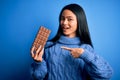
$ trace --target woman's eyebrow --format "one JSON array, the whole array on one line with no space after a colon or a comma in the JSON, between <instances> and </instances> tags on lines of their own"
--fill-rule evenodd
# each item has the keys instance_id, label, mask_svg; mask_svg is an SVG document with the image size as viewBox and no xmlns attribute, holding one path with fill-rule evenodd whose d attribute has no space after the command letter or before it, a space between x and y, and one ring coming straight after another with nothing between
<instances>
[{"instance_id":1,"label":"woman's eyebrow","mask_svg":"<svg viewBox=\"0 0 120 80\"><path fill-rule=\"evenodd\" d=\"M70 18L74 18L71 16L62 16L60 17Z\"/></svg>"}]
</instances>

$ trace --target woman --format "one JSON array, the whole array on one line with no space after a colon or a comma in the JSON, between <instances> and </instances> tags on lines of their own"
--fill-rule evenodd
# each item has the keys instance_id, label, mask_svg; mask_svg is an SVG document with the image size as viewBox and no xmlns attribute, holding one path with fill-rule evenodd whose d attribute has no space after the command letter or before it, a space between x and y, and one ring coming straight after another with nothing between
<instances>
[{"instance_id":1,"label":"woman","mask_svg":"<svg viewBox=\"0 0 120 80\"><path fill-rule=\"evenodd\" d=\"M31 50L31 53L32 57L35 61L32 64L31 74L34 79L43 80L107 80L111 78L112 74L112 69L108 63L94 51L88 28L86 17L83 9L77 4L70 4L66 6L62 9L62 10L59 17L59 28L57 33L55 37L51 40L47 42L45 47L40 53L39 51L41 47L41 45L38 49L34 55L33 51L34 53L34 46Z\"/></svg>"}]
</instances>

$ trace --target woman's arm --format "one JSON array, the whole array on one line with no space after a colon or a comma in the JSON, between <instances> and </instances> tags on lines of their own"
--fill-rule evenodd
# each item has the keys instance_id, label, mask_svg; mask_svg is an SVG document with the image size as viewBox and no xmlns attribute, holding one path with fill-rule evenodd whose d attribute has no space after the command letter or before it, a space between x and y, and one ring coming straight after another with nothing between
<instances>
[{"instance_id":1,"label":"woman's arm","mask_svg":"<svg viewBox=\"0 0 120 80\"><path fill-rule=\"evenodd\" d=\"M43 48L41 52L40 49L41 51L41 45L35 52L34 48L35 49L34 45L31 50L31 55L34 61L31 66L31 74L33 79L36 80L43 80L43 79L47 73L47 66L45 60L43 58L44 49Z\"/></svg>"},{"instance_id":2,"label":"woman's arm","mask_svg":"<svg viewBox=\"0 0 120 80\"><path fill-rule=\"evenodd\" d=\"M47 68L45 60L42 60L42 62L38 62L34 61L31 65L31 74L33 79L36 80L43 80L43 77L44 79L47 73Z\"/></svg>"},{"instance_id":3,"label":"woman's arm","mask_svg":"<svg viewBox=\"0 0 120 80\"><path fill-rule=\"evenodd\" d=\"M89 75L92 80L102 80L100 79L104 80L107 79L107 80L111 78L113 71L111 67L108 63L107 61L106 61L100 56L94 52L93 48L89 45L86 44L81 46L84 50L84 52L80 55L80 59L81 57L85 62L85 69L84 67L85 70Z\"/></svg>"},{"instance_id":4,"label":"woman's arm","mask_svg":"<svg viewBox=\"0 0 120 80\"><path fill-rule=\"evenodd\" d=\"M61 48L65 49L70 51L71 55L75 58L80 58L84 60L85 64L84 71L83 75L91 78L89 79L91 80L98 80L103 79L101 80L105 79L103 80L107 79L107 80L111 78L113 72L111 66L107 63L109 62L106 62L103 58L96 54L91 46L87 44L82 45L80 48L71 48L62 46ZM85 72L86 75L84 75Z\"/></svg>"},{"instance_id":5,"label":"woman's arm","mask_svg":"<svg viewBox=\"0 0 120 80\"><path fill-rule=\"evenodd\" d=\"M36 80L37 79L38 80L42 80L46 77L47 73L47 69L46 60L45 61L47 54L44 54L48 52L46 52L46 48L48 48L52 45L54 44L51 42L47 42L45 46L45 50L43 49L40 53L39 51L41 47L40 46L36 52L35 54L34 51L34 47L32 47L31 51L31 55L34 60L34 61L31 65L31 72L32 78Z\"/></svg>"}]
</instances>

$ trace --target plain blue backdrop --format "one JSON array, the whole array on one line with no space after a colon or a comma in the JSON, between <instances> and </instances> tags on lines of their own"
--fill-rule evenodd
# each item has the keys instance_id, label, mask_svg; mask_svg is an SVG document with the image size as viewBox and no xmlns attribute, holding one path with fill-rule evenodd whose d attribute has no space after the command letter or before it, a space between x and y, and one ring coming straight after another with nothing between
<instances>
[{"instance_id":1,"label":"plain blue backdrop","mask_svg":"<svg viewBox=\"0 0 120 80\"><path fill-rule=\"evenodd\" d=\"M40 26L41 25L42 25L50 29L51 29L52 32L49 38L50 39L55 36L56 33L58 28L58 17L61 9L67 4L72 3L76 3L81 5L84 9L86 14L89 27L94 47L96 52L109 62L109 63L112 67L114 71L113 75L111 79L112 80L120 80L120 69L119 71L120 65L120 38L119 34L120 28L120 1L116 0L88 0L47 0L0 0L0 80L29 80L30 78L29 72L30 68L30 64L32 63L32 59L30 55L30 49L33 42L36 34Z\"/></svg>"}]
</instances>

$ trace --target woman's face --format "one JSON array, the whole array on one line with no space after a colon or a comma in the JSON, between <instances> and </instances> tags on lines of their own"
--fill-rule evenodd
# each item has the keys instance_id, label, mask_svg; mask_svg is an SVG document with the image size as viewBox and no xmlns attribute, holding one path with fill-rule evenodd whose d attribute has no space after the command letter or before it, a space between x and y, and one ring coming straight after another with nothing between
<instances>
[{"instance_id":1,"label":"woman's face","mask_svg":"<svg viewBox=\"0 0 120 80\"><path fill-rule=\"evenodd\" d=\"M71 11L67 9L65 10L64 10L61 16L61 22L60 20L61 27L63 31L63 34L66 36L71 38L76 36L77 24L77 19L75 14Z\"/></svg>"}]
</instances>

